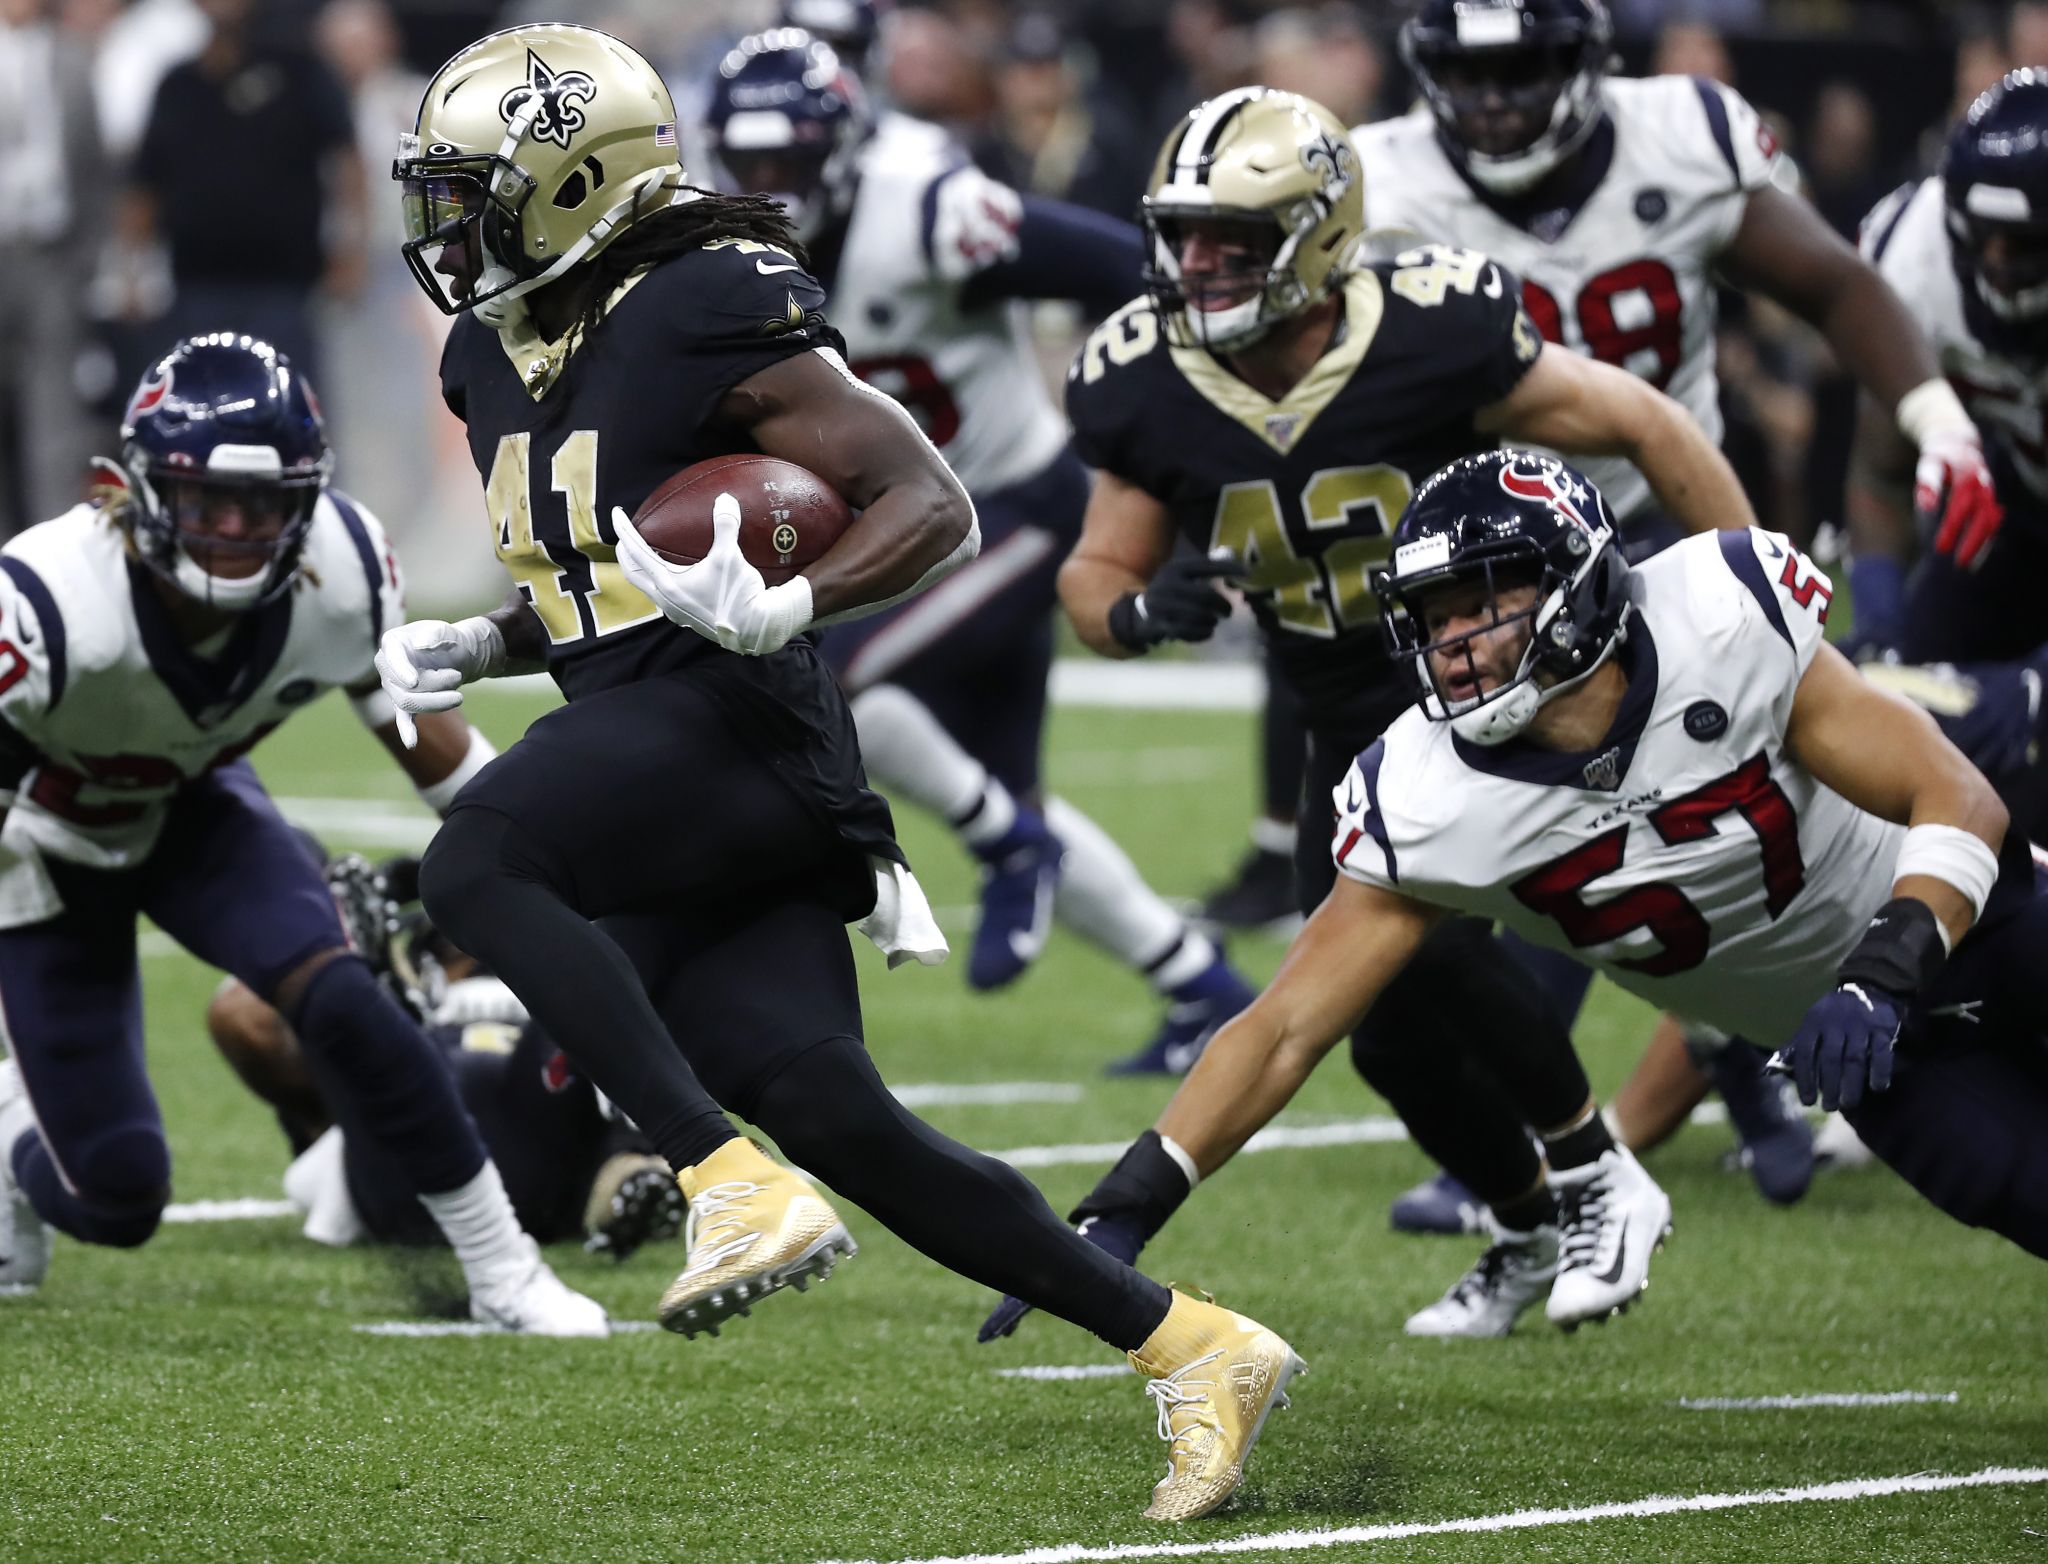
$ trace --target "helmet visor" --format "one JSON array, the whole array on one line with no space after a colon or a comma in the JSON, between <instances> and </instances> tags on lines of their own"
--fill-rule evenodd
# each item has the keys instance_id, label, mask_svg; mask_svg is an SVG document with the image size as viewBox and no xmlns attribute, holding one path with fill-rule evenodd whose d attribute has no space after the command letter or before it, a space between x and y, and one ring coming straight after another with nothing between
<instances>
[{"instance_id":1,"label":"helmet visor","mask_svg":"<svg viewBox=\"0 0 2048 1564\"><path fill-rule=\"evenodd\" d=\"M531 176L497 155L416 155L417 137L405 135L392 173L400 185L404 242L401 250L417 282L446 314L468 309L516 284L527 270L518 242L519 214L535 186Z\"/></svg>"}]
</instances>

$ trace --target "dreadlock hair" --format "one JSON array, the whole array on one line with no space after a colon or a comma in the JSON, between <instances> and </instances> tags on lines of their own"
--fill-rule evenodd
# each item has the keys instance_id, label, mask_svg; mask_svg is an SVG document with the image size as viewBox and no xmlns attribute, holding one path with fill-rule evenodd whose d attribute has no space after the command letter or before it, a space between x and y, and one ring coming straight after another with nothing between
<instances>
[{"instance_id":1,"label":"dreadlock hair","mask_svg":"<svg viewBox=\"0 0 2048 1564\"><path fill-rule=\"evenodd\" d=\"M636 272L719 239L737 238L775 246L791 254L804 267L810 262L780 203L764 197L721 193L686 185L692 200L667 207L635 222L589 263L591 270L587 299L573 329L586 335L603 319L606 305L619 286Z\"/></svg>"}]
</instances>

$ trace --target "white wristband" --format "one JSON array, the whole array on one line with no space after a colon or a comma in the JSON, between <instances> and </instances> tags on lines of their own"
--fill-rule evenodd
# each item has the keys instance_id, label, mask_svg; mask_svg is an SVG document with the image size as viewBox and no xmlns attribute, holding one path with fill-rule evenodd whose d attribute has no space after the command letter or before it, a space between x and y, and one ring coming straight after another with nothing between
<instances>
[{"instance_id":1,"label":"white wristband","mask_svg":"<svg viewBox=\"0 0 2048 1564\"><path fill-rule=\"evenodd\" d=\"M1932 438L1951 433L1976 436L1976 428L1953 388L1945 378L1937 376L1916 387L1900 399L1896 411L1898 427L1918 447L1924 447Z\"/></svg>"},{"instance_id":2,"label":"white wristband","mask_svg":"<svg viewBox=\"0 0 2048 1564\"><path fill-rule=\"evenodd\" d=\"M418 786L417 791L421 799L438 814L445 814L452 806L462 787L498 755L496 749L481 732L471 728L469 747L452 772L437 782Z\"/></svg>"},{"instance_id":3,"label":"white wristband","mask_svg":"<svg viewBox=\"0 0 2048 1564\"><path fill-rule=\"evenodd\" d=\"M1161 1134L1160 1141L1164 1150L1186 1176L1190 1191L1197 1187L1200 1181L1200 1176L1194 1159L1183 1147L1170 1137Z\"/></svg>"},{"instance_id":4,"label":"white wristband","mask_svg":"<svg viewBox=\"0 0 2048 1564\"><path fill-rule=\"evenodd\" d=\"M1973 922L1980 915L1998 876L1998 859L1989 846L1972 833L1950 825L1929 823L1909 828L1894 869L1894 881L1913 876L1928 876L1951 886L1971 904Z\"/></svg>"}]
</instances>

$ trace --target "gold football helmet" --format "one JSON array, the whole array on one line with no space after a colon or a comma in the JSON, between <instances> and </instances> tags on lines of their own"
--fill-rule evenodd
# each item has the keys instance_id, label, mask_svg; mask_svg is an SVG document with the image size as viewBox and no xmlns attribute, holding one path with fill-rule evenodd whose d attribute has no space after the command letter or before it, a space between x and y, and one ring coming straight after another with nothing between
<instances>
[{"instance_id":1,"label":"gold football helmet","mask_svg":"<svg viewBox=\"0 0 2048 1564\"><path fill-rule=\"evenodd\" d=\"M402 134L392 176L403 184L406 259L417 281L446 314L472 309L493 326L511 320L516 300L594 255L637 219L685 198L673 100L657 71L635 51L606 33L574 25L544 23L494 33L466 47L442 66L426 88L414 130Z\"/></svg>"},{"instance_id":2,"label":"gold football helmet","mask_svg":"<svg viewBox=\"0 0 2048 1564\"><path fill-rule=\"evenodd\" d=\"M1362 181L1356 152L1343 125L1324 107L1295 93L1247 86L1203 102L1170 134L1162 148L1142 210L1154 257L1146 281L1174 342L1219 349L1244 346L1339 287L1352 266L1364 226Z\"/></svg>"}]
</instances>

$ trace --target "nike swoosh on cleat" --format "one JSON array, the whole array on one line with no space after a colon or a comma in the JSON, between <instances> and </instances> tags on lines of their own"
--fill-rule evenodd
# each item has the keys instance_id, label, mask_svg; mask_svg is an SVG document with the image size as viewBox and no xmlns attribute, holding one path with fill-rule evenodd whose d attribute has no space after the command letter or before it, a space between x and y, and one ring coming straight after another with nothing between
<instances>
[{"instance_id":1,"label":"nike swoosh on cleat","mask_svg":"<svg viewBox=\"0 0 2048 1564\"><path fill-rule=\"evenodd\" d=\"M1618 1281L1624 1267L1626 1252L1626 1237L1624 1233L1618 1242L1615 1258L1607 1271L1594 1278L1604 1284L1611 1284Z\"/></svg>"},{"instance_id":2,"label":"nike swoosh on cleat","mask_svg":"<svg viewBox=\"0 0 2048 1564\"><path fill-rule=\"evenodd\" d=\"M771 265L764 261L757 261L756 266L759 273L763 275L771 275L798 270L799 266L794 263L783 265Z\"/></svg>"}]
</instances>

